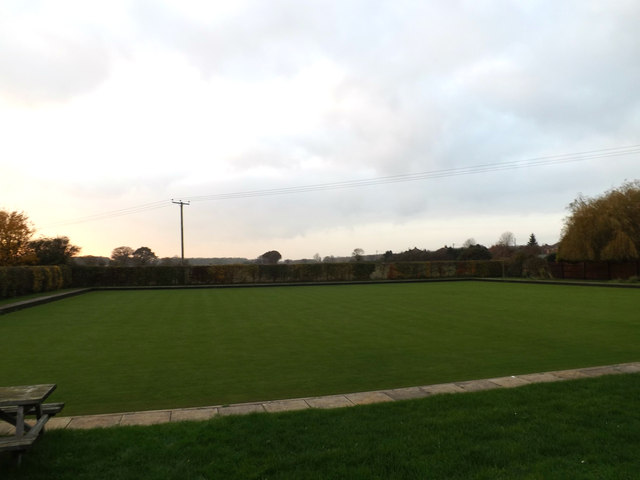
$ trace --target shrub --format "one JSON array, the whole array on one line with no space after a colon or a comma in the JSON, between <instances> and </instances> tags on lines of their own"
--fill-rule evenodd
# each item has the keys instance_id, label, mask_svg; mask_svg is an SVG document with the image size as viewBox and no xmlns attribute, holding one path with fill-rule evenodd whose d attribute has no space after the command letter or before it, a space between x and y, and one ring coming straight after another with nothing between
<instances>
[{"instance_id":1,"label":"shrub","mask_svg":"<svg viewBox=\"0 0 640 480\"><path fill-rule=\"evenodd\" d=\"M535 257L531 257L526 259L523 263L522 268L522 275L525 277L540 278L545 279L552 278L548 265L547 261L543 258Z\"/></svg>"},{"instance_id":2,"label":"shrub","mask_svg":"<svg viewBox=\"0 0 640 480\"><path fill-rule=\"evenodd\" d=\"M16 267L0 267L0 298L8 298L42 292L52 291L71 286L71 271L69 267L65 266L20 266Z\"/></svg>"},{"instance_id":3,"label":"shrub","mask_svg":"<svg viewBox=\"0 0 640 480\"><path fill-rule=\"evenodd\" d=\"M353 277L354 280L361 281L370 280L370 276L375 270L375 264L373 263L356 262L349 265L352 265Z\"/></svg>"}]
</instances>

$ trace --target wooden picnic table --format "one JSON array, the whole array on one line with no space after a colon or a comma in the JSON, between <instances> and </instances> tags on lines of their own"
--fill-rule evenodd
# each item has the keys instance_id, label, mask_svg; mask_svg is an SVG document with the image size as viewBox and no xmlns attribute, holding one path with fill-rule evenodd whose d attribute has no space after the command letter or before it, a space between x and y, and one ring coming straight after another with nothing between
<instances>
[{"instance_id":1,"label":"wooden picnic table","mask_svg":"<svg viewBox=\"0 0 640 480\"><path fill-rule=\"evenodd\" d=\"M45 404L44 402L53 392L56 388L56 384L46 384L42 385L0 387L0 419L16 427L13 435L0 437L0 451L16 451L20 454L24 450L28 449L43 431L45 425L49 418L60 412L65 405L61 403L53 403ZM37 421L32 425L26 422L27 416L35 416ZM17 460L20 462L20 455Z\"/></svg>"}]
</instances>

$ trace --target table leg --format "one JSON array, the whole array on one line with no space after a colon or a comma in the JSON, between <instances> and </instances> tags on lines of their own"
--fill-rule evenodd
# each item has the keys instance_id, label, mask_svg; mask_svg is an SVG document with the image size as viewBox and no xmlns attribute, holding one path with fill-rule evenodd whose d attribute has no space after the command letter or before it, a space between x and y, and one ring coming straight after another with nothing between
<instances>
[{"instance_id":1,"label":"table leg","mask_svg":"<svg viewBox=\"0 0 640 480\"><path fill-rule=\"evenodd\" d=\"M24 434L24 406L21 405L17 407L16 422L15 429L16 427L16 436L21 438Z\"/></svg>"}]
</instances>

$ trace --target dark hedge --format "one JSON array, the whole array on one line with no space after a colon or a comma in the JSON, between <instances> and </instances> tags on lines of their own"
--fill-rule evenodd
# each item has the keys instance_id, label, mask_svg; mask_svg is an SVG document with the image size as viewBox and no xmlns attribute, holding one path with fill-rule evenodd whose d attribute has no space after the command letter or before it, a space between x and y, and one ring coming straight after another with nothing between
<instances>
[{"instance_id":1,"label":"dark hedge","mask_svg":"<svg viewBox=\"0 0 640 480\"><path fill-rule=\"evenodd\" d=\"M14 267L0 267L0 298L9 298L36 293L47 292L69 287L71 284L71 268L67 266L18 266Z\"/></svg>"},{"instance_id":2,"label":"dark hedge","mask_svg":"<svg viewBox=\"0 0 640 480\"><path fill-rule=\"evenodd\" d=\"M458 262L372 263L368 262L299 264L256 265L172 266L120 267L72 266L73 287L160 286L254 284L283 283L367 281L372 280L414 280L436 278L502 277L502 263L495 261L464 261Z\"/></svg>"}]
</instances>

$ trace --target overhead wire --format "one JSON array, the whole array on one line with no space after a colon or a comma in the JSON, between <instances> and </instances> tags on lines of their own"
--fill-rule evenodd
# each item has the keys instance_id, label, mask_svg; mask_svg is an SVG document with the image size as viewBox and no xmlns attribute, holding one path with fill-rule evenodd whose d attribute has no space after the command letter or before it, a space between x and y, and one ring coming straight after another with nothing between
<instances>
[{"instance_id":1,"label":"overhead wire","mask_svg":"<svg viewBox=\"0 0 640 480\"><path fill-rule=\"evenodd\" d=\"M566 154L538 157L526 160L483 164L467 167L462 167L422 172L410 174L403 174L365 179L288 187L197 196L184 197L193 202L221 200L291 194L318 191L343 189L431 179L483 173L533 167L554 165L602 158L640 153L640 144L626 147L619 147Z\"/></svg>"},{"instance_id":2,"label":"overhead wire","mask_svg":"<svg viewBox=\"0 0 640 480\"><path fill-rule=\"evenodd\" d=\"M551 166L640 153L640 144L621 147L616 147L564 154L544 156L523 160L489 163L470 166L369 178L364 179L274 188L185 197L180 197L185 201L200 202L295 194L311 192L354 188L443 178L546 166ZM45 228L75 224L107 219L171 207L171 200L167 199L117 210L90 215L49 225Z\"/></svg>"},{"instance_id":3,"label":"overhead wire","mask_svg":"<svg viewBox=\"0 0 640 480\"><path fill-rule=\"evenodd\" d=\"M43 228L48 228L88 222L93 221L102 220L139 213L170 207L166 200L163 200L130 207L122 209L99 213L73 219L53 223L46 226Z\"/></svg>"}]
</instances>

